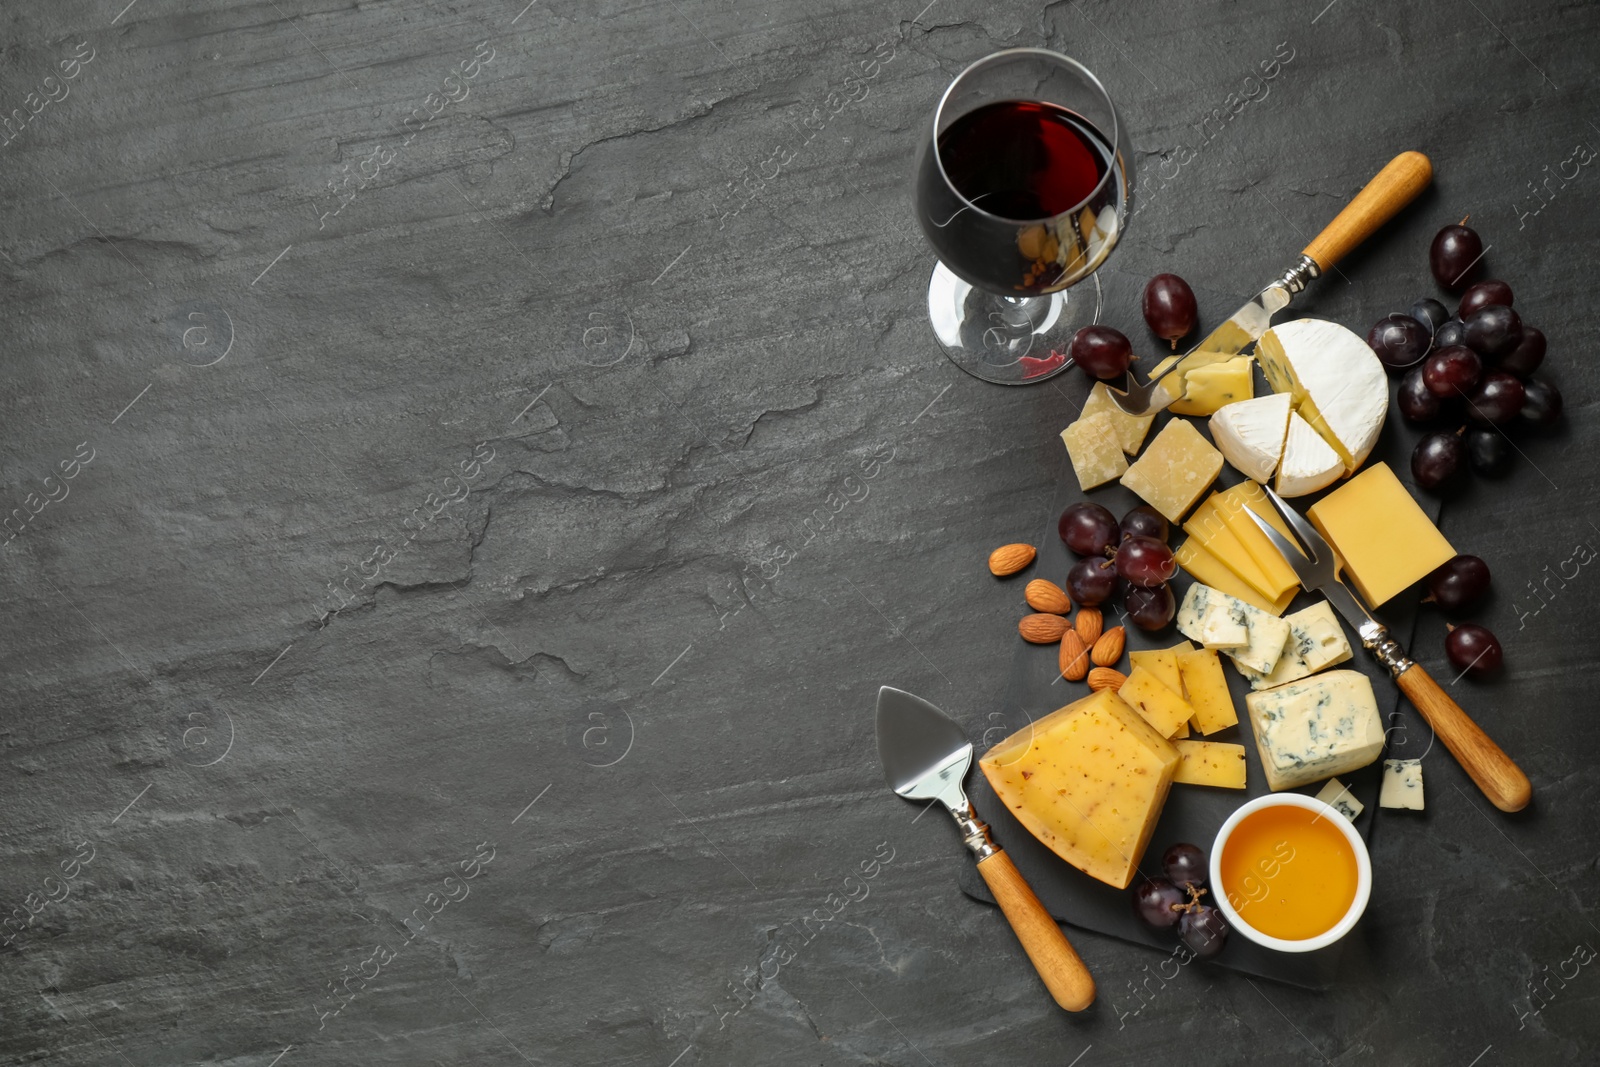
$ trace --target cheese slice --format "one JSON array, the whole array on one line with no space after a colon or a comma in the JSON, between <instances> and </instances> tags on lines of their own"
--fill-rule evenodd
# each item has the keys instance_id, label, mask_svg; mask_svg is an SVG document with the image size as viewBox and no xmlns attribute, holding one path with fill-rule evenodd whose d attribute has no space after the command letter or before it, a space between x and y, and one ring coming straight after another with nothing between
<instances>
[{"instance_id":1,"label":"cheese slice","mask_svg":"<svg viewBox=\"0 0 1600 1067\"><path fill-rule=\"evenodd\" d=\"M1105 382L1096 382L1089 395L1080 413L1080 419L1102 412L1109 416L1123 451L1130 456L1137 455L1156 415L1134 416L1122 411L1115 403Z\"/></svg>"},{"instance_id":2,"label":"cheese slice","mask_svg":"<svg viewBox=\"0 0 1600 1067\"><path fill-rule=\"evenodd\" d=\"M1295 590L1291 589L1275 601L1268 599L1241 579L1227 566L1201 546L1195 537L1190 537L1174 550L1175 559L1181 568L1197 581L1243 601L1272 615L1281 615L1295 595Z\"/></svg>"},{"instance_id":3,"label":"cheese slice","mask_svg":"<svg viewBox=\"0 0 1600 1067\"><path fill-rule=\"evenodd\" d=\"M1182 676L1177 661L1177 653L1192 649L1193 645L1186 641L1172 648L1156 650L1135 650L1128 653L1131 666L1144 668L1180 697L1186 697Z\"/></svg>"},{"instance_id":4,"label":"cheese slice","mask_svg":"<svg viewBox=\"0 0 1600 1067\"><path fill-rule=\"evenodd\" d=\"M1277 589L1278 593L1298 587L1298 577L1283 556L1245 511L1252 511L1285 536L1295 540L1289 527L1261 486L1253 482L1243 482L1220 493L1215 497L1217 512L1270 582L1268 590Z\"/></svg>"},{"instance_id":5,"label":"cheese slice","mask_svg":"<svg viewBox=\"0 0 1600 1067\"><path fill-rule=\"evenodd\" d=\"M1351 659L1353 654L1337 614L1329 602L1321 601L1284 618L1291 631L1283 653L1273 671L1265 675L1245 667L1238 668L1256 690L1269 688L1295 681Z\"/></svg>"},{"instance_id":6,"label":"cheese slice","mask_svg":"<svg viewBox=\"0 0 1600 1067\"><path fill-rule=\"evenodd\" d=\"M1237 724L1238 719L1218 654L1213 650L1197 649L1177 652L1177 658L1185 689L1186 698L1195 710L1192 721L1196 730L1204 736Z\"/></svg>"},{"instance_id":7,"label":"cheese slice","mask_svg":"<svg viewBox=\"0 0 1600 1067\"><path fill-rule=\"evenodd\" d=\"M1283 589L1260 568L1217 511L1218 494L1214 494L1198 505L1182 527L1187 534L1199 541L1201 546L1220 560L1241 579L1268 599L1275 599Z\"/></svg>"},{"instance_id":8,"label":"cheese slice","mask_svg":"<svg viewBox=\"0 0 1600 1067\"><path fill-rule=\"evenodd\" d=\"M1351 772L1375 761L1383 749L1384 732L1371 684L1363 673L1338 669L1278 688L1247 694L1246 703L1269 788L1275 791L1306 785L1334 775Z\"/></svg>"},{"instance_id":9,"label":"cheese slice","mask_svg":"<svg viewBox=\"0 0 1600 1067\"><path fill-rule=\"evenodd\" d=\"M1061 437L1068 451L1081 489L1087 490L1121 477L1128 468L1115 427L1109 415L1100 412L1079 419L1061 432Z\"/></svg>"},{"instance_id":10,"label":"cheese slice","mask_svg":"<svg viewBox=\"0 0 1600 1067\"><path fill-rule=\"evenodd\" d=\"M1223 458L1187 419L1173 418L1163 428L1138 460L1123 474L1120 482L1174 523L1181 522L1184 515L1212 484L1221 469Z\"/></svg>"},{"instance_id":11,"label":"cheese slice","mask_svg":"<svg viewBox=\"0 0 1600 1067\"><path fill-rule=\"evenodd\" d=\"M1423 778L1421 760L1402 760L1386 759L1379 800L1380 807L1393 809L1424 810Z\"/></svg>"},{"instance_id":12,"label":"cheese slice","mask_svg":"<svg viewBox=\"0 0 1600 1067\"><path fill-rule=\"evenodd\" d=\"M1226 460L1247 477L1263 483L1270 479L1282 456L1292 403L1292 394L1274 393L1269 395L1227 405L1213 414L1208 424L1213 441Z\"/></svg>"},{"instance_id":13,"label":"cheese slice","mask_svg":"<svg viewBox=\"0 0 1600 1067\"><path fill-rule=\"evenodd\" d=\"M1386 464L1376 463L1311 506L1306 515L1315 527L1331 544L1341 559L1346 578L1353 584L1371 609L1378 607L1455 556L1455 551Z\"/></svg>"},{"instance_id":14,"label":"cheese slice","mask_svg":"<svg viewBox=\"0 0 1600 1067\"><path fill-rule=\"evenodd\" d=\"M1193 740L1180 740L1173 742L1181 758L1174 780L1178 783L1213 786L1243 790L1246 786L1246 753L1243 745L1230 743Z\"/></svg>"},{"instance_id":15,"label":"cheese slice","mask_svg":"<svg viewBox=\"0 0 1600 1067\"><path fill-rule=\"evenodd\" d=\"M1279 496L1287 498L1306 495L1326 487L1339 479L1346 471L1345 460L1296 412L1290 412L1285 446L1277 472L1276 489Z\"/></svg>"},{"instance_id":16,"label":"cheese slice","mask_svg":"<svg viewBox=\"0 0 1600 1067\"><path fill-rule=\"evenodd\" d=\"M1193 707L1151 672L1140 666L1134 666L1125 681L1117 691L1119 696L1139 713L1163 738L1170 738L1177 734L1194 714Z\"/></svg>"},{"instance_id":17,"label":"cheese slice","mask_svg":"<svg viewBox=\"0 0 1600 1067\"><path fill-rule=\"evenodd\" d=\"M1180 761L1176 749L1113 691L1103 690L1051 713L1002 741L980 759L980 768L1010 812L1039 840L1074 867L1121 890L1130 884L1157 822Z\"/></svg>"},{"instance_id":18,"label":"cheese slice","mask_svg":"<svg viewBox=\"0 0 1600 1067\"><path fill-rule=\"evenodd\" d=\"M1247 628L1249 643L1230 650L1228 654L1235 662L1265 674L1272 672L1282 653L1291 632L1288 624L1260 609L1199 582L1191 585L1177 614L1177 628L1186 636L1198 641L1207 622L1218 616Z\"/></svg>"},{"instance_id":19,"label":"cheese slice","mask_svg":"<svg viewBox=\"0 0 1600 1067\"><path fill-rule=\"evenodd\" d=\"M1315 798L1329 805L1353 822L1364 809L1364 805L1351 794L1346 786L1336 778L1331 778L1317 794Z\"/></svg>"},{"instance_id":20,"label":"cheese slice","mask_svg":"<svg viewBox=\"0 0 1600 1067\"><path fill-rule=\"evenodd\" d=\"M1304 318L1269 328L1261 337L1256 348L1257 359L1273 391L1292 394L1295 409L1341 458L1347 474L1353 474L1368 457L1382 429L1389 405L1388 380L1381 361L1360 336L1335 322Z\"/></svg>"},{"instance_id":21,"label":"cheese slice","mask_svg":"<svg viewBox=\"0 0 1600 1067\"><path fill-rule=\"evenodd\" d=\"M1210 416L1227 406L1253 398L1253 359L1248 356L1238 356L1229 360L1195 368L1184 375L1185 392L1181 399L1173 402L1167 409L1177 414L1196 416Z\"/></svg>"}]
</instances>

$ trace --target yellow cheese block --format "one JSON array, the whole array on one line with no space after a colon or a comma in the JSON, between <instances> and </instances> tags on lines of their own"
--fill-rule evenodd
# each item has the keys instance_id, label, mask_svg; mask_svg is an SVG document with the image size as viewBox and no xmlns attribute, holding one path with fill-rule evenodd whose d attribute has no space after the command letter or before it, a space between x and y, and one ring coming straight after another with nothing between
<instances>
[{"instance_id":1,"label":"yellow cheese block","mask_svg":"<svg viewBox=\"0 0 1600 1067\"><path fill-rule=\"evenodd\" d=\"M1060 435L1068 451L1081 488L1087 490L1118 478L1129 468L1110 415L1101 411L1081 418L1062 431Z\"/></svg>"},{"instance_id":2,"label":"yellow cheese block","mask_svg":"<svg viewBox=\"0 0 1600 1067\"><path fill-rule=\"evenodd\" d=\"M1121 482L1172 522L1178 523L1215 480L1222 467L1223 457L1187 419L1171 418L1141 456L1122 476Z\"/></svg>"},{"instance_id":3,"label":"yellow cheese block","mask_svg":"<svg viewBox=\"0 0 1600 1067\"><path fill-rule=\"evenodd\" d=\"M1253 512L1286 537L1295 540L1288 525L1260 485L1252 481L1246 481L1218 494L1213 498L1217 512L1269 582L1268 596L1275 597L1298 587L1298 577L1284 557L1245 511Z\"/></svg>"},{"instance_id":4,"label":"yellow cheese block","mask_svg":"<svg viewBox=\"0 0 1600 1067\"><path fill-rule=\"evenodd\" d=\"M1241 789L1246 788L1246 758L1244 746L1230 743L1188 740L1174 742L1181 758L1174 780L1179 783Z\"/></svg>"},{"instance_id":5,"label":"yellow cheese block","mask_svg":"<svg viewBox=\"0 0 1600 1067\"><path fill-rule=\"evenodd\" d=\"M1197 416L1210 416L1227 404L1253 398L1253 359L1248 356L1239 356L1226 361L1195 368L1184 375L1185 396L1169 405L1168 410L1178 414Z\"/></svg>"},{"instance_id":6,"label":"yellow cheese block","mask_svg":"<svg viewBox=\"0 0 1600 1067\"><path fill-rule=\"evenodd\" d=\"M1174 550L1175 558L1180 567L1198 581L1235 597L1276 616L1280 616L1294 597L1296 590L1291 589L1275 600L1268 599L1241 579L1221 561L1201 547L1195 538L1190 537Z\"/></svg>"},{"instance_id":7,"label":"yellow cheese block","mask_svg":"<svg viewBox=\"0 0 1600 1067\"><path fill-rule=\"evenodd\" d=\"M1150 725L1164 737L1171 738L1184 728L1194 713L1192 706L1178 693L1159 680L1154 673L1141 666L1134 666L1118 691L1122 699L1139 712Z\"/></svg>"},{"instance_id":8,"label":"yellow cheese block","mask_svg":"<svg viewBox=\"0 0 1600 1067\"><path fill-rule=\"evenodd\" d=\"M1136 455L1141 447L1151 425L1155 419L1155 415L1137 416L1127 414L1117 407L1105 382L1096 382L1089 395L1080 413L1080 420L1102 412L1110 418L1122 449L1128 456Z\"/></svg>"},{"instance_id":9,"label":"yellow cheese block","mask_svg":"<svg viewBox=\"0 0 1600 1067\"><path fill-rule=\"evenodd\" d=\"M1178 751L1116 693L1105 689L1051 713L1002 741L980 759L980 768L1001 800L1024 827L1060 857L1092 877L1122 890L1130 884L1161 812L1179 763Z\"/></svg>"},{"instance_id":10,"label":"yellow cheese block","mask_svg":"<svg viewBox=\"0 0 1600 1067\"><path fill-rule=\"evenodd\" d=\"M1268 599L1274 599L1283 592L1281 583L1267 575L1228 526L1218 507L1219 494L1214 494L1199 505L1183 526L1184 530L1244 581Z\"/></svg>"},{"instance_id":11,"label":"yellow cheese block","mask_svg":"<svg viewBox=\"0 0 1600 1067\"><path fill-rule=\"evenodd\" d=\"M1237 724L1238 718L1217 651L1209 649L1197 649L1176 654L1184 685L1185 697L1194 709L1193 724L1199 733L1207 735Z\"/></svg>"},{"instance_id":12,"label":"yellow cheese block","mask_svg":"<svg viewBox=\"0 0 1600 1067\"><path fill-rule=\"evenodd\" d=\"M1378 607L1455 556L1457 552L1442 535L1385 462L1372 465L1308 509L1307 518L1333 546L1344 564L1345 577L1354 585L1370 608Z\"/></svg>"}]
</instances>

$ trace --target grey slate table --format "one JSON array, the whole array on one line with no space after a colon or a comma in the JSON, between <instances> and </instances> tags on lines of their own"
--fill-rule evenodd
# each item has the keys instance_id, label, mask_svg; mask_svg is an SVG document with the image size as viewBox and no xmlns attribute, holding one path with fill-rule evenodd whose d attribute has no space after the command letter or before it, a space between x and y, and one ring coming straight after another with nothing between
<instances>
[{"instance_id":1,"label":"grey slate table","mask_svg":"<svg viewBox=\"0 0 1600 1067\"><path fill-rule=\"evenodd\" d=\"M369 3L16 0L5 5L0 93L13 122L0 156L3 511L28 517L4 548L0 895L21 929L0 953L0 1061L61 1064L560 1064L697 1065L1292 1063L1480 1065L1596 1062L1599 940L1596 575L1575 546L1598 546L1594 329L1600 178L1583 155L1599 149L1594 6L1301 0L1279 4L757 3L479 0ZM872 696L883 682L922 692L980 732L1010 662L1018 597L982 566L993 545L1044 536L1066 461L1056 435L1087 391L1080 376L1011 391L964 377L933 346L921 299L932 260L911 220L905 177L932 103L963 64L1004 45L1049 45L1100 72L1135 133L1142 211L1103 276L1108 318L1141 339L1137 292L1160 269L1185 274L1212 322L1283 265L1378 164L1412 146L1436 160L1436 188L1304 304L1357 329L1429 292L1425 246L1438 226L1470 213L1526 318L1546 330L1570 428L1531 445L1509 482L1477 485L1445 507L1446 532L1495 568L1498 594L1478 616L1503 637L1510 669L1498 683L1456 687L1536 784L1533 810L1496 815L1442 749L1427 755L1428 812L1385 818L1376 837L1374 899L1335 992L1311 994L1196 965L1162 982L1156 953L1084 933L1074 940L1101 983L1100 1004L1080 1018L1052 1008L997 913L961 895L951 827L884 793L872 739ZM1423 613L1416 655L1445 679L1440 618ZM1245 77L1276 55L1282 71L1247 104Z\"/></svg>"}]
</instances>

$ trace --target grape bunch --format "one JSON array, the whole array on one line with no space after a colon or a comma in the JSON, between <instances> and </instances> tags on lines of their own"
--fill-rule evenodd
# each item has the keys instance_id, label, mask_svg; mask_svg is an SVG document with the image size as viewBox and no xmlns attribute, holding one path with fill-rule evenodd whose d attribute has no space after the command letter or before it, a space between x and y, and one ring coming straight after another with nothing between
<instances>
[{"instance_id":1,"label":"grape bunch","mask_svg":"<svg viewBox=\"0 0 1600 1067\"><path fill-rule=\"evenodd\" d=\"M1491 575L1488 565L1481 558L1470 555L1457 555L1434 571L1428 578L1429 595L1424 602L1431 602L1447 612L1458 612L1478 602L1490 589ZM1448 624L1445 648L1447 658L1458 671L1473 677L1487 677L1498 671L1503 663L1503 650L1496 636L1486 627L1473 623L1456 625Z\"/></svg>"},{"instance_id":2,"label":"grape bunch","mask_svg":"<svg viewBox=\"0 0 1600 1067\"><path fill-rule=\"evenodd\" d=\"M1119 523L1111 512L1100 504L1080 502L1067 506L1058 520L1058 532L1067 547L1081 557L1068 573L1065 586L1073 601L1086 607L1101 607L1122 588L1125 613L1136 626L1147 631L1159 631L1168 625L1176 615L1177 603L1169 582L1177 572L1176 558L1166 542L1171 529L1167 519L1147 504L1132 508Z\"/></svg>"},{"instance_id":3,"label":"grape bunch","mask_svg":"<svg viewBox=\"0 0 1600 1067\"><path fill-rule=\"evenodd\" d=\"M1163 877L1146 879L1135 885L1132 898L1135 915L1150 929L1158 931L1176 928L1181 940L1199 958L1209 958L1219 953L1225 945L1229 928L1221 912L1213 906L1201 902L1200 898L1208 893L1205 854L1197 845L1180 843L1169 847L1163 857Z\"/></svg>"},{"instance_id":4,"label":"grape bunch","mask_svg":"<svg viewBox=\"0 0 1600 1067\"><path fill-rule=\"evenodd\" d=\"M1430 267L1442 287L1461 294L1453 318L1444 303L1430 296L1417 300L1406 314L1391 314L1375 323L1367 335L1368 344L1391 371L1402 374L1396 406L1407 422L1434 429L1417 444L1410 463L1414 480L1421 489L1445 491L1460 485L1467 468L1487 478L1506 473L1518 453L1509 435L1526 430L1549 429L1562 419L1562 394L1548 379L1534 375L1545 359L1546 337L1537 327L1524 324L1515 308L1511 286L1501 280L1472 280L1482 268L1483 241L1464 222L1441 229L1430 249Z\"/></svg>"}]
</instances>

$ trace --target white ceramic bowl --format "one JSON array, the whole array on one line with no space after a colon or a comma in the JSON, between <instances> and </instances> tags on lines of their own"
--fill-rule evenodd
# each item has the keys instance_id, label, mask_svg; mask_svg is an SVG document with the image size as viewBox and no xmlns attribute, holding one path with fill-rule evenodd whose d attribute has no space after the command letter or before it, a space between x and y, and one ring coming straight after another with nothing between
<instances>
[{"instance_id":1,"label":"white ceramic bowl","mask_svg":"<svg viewBox=\"0 0 1600 1067\"><path fill-rule=\"evenodd\" d=\"M1210 884L1213 888L1212 901L1237 933L1262 946L1284 952L1309 952L1329 946L1344 936L1362 916L1370 896L1372 879L1370 857L1365 843L1346 817L1322 801L1298 793L1278 793L1259 797L1242 805L1223 824L1214 840L1209 859ZM1294 806L1321 813L1342 832L1352 848L1357 863L1357 883L1355 896L1346 914L1328 931L1315 937L1298 940L1281 939L1258 931L1242 918L1229 902L1222 888L1221 863L1224 847L1235 828L1244 818L1261 809L1280 805Z\"/></svg>"}]
</instances>

